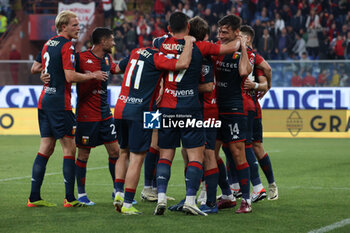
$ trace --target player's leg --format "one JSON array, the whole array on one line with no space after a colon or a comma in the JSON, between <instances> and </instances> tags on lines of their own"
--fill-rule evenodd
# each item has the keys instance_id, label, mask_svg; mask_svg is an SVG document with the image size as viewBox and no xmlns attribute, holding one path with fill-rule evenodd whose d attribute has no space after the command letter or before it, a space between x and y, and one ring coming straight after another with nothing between
<instances>
[{"instance_id":1,"label":"player's leg","mask_svg":"<svg viewBox=\"0 0 350 233\"><path fill-rule=\"evenodd\" d=\"M158 130L158 145L160 149L160 157L157 165L156 172L158 199L157 205L154 212L154 215L163 215L166 209L167 201L166 192L171 173L171 167L172 163L175 153L176 148L180 146L180 133L178 129L174 128L163 128ZM166 109L162 109L162 113L166 113L170 115L173 114L172 110Z\"/></svg>"},{"instance_id":2,"label":"player's leg","mask_svg":"<svg viewBox=\"0 0 350 233\"><path fill-rule=\"evenodd\" d=\"M216 197L219 174L215 153L215 149L217 132L216 128L205 129L205 135L206 141L204 153L204 177L206 189L207 196L205 204L199 207L203 212L208 213L218 213L218 208L216 202Z\"/></svg>"},{"instance_id":3,"label":"player's leg","mask_svg":"<svg viewBox=\"0 0 350 233\"><path fill-rule=\"evenodd\" d=\"M117 142L115 141L111 143L105 143L105 147L107 151L108 155L108 165L110 174L112 179L113 185L113 193L112 195L113 199L114 199L116 191L115 188L115 171L116 163L119 157L119 146Z\"/></svg>"},{"instance_id":4,"label":"player's leg","mask_svg":"<svg viewBox=\"0 0 350 233\"><path fill-rule=\"evenodd\" d=\"M261 111L260 113L258 109L258 117L254 117L253 136L253 148L256 156L259 162L259 164L265 175L269 183L268 200L277 200L278 198L278 189L274 178L273 171L270 159L268 155L265 151L262 142L263 142L262 131L262 126L261 115Z\"/></svg>"},{"instance_id":5,"label":"player's leg","mask_svg":"<svg viewBox=\"0 0 350 233\"><path fill-rule=\"evenodd\" d=\"M152 201L156 201L157 199L157 191L155 186L155 190L153 186L154 182L156 185L155 173L156 175L156 169L157 163L159 159L159 148L157 144L158 144L158 132L155 128L152 133L152 140L151 145L147 153L146 154L144 165L144 188L141 193L141 197L143 200Z\"/></svg>"},{"instance_id":6,"label":"player's leg","mask_svg":"<svg viewBox=\"0 0 350 233\"><path fill-rule=\"evenodd\" d=\"M31 187L31 192L27 204L28 207L49 206L56 206L56 204L50 203L41 199L41 188L45 173L48 160L52 154L54 150L56 142L56 139L52 137L42 137L41 139L39 151L34 161L32 170Z\"/></svg>"},{"instance_id":7,"label":"player's leg","mask_svg":"<svg viewBox=\"0 0 350 233\"><path fill-rule=\"evenodd\" d=\"M76 176L78 192L78 201L84 203L88 205L95 205L95 203L89 200L86 193L85 189L86 173L87 164L91 148L86 148L78 147L78 157L75 163L76 165Z\"/></svg>"},{"instance_id":8,"label":"player's leg","mask_svg":"<svg viewBox=\"0 0 350 233\"><path fill-rule=\"evenodd\" d=\"M218 203L217 204L219 209L231 208L235 206L236 206L236 200L232 193L227 179L227 175L225 165L219 154L221 146L222 145L223 145L221 140L217 140L216 143L215 150L215 154L218 168L219 172L219 178L218 182L220 189L221 187L222 194L220 199ZM218 138L220 139L222 138L220 129L218 132Z\"/></svg>"},{"instance_id":9,"label":"player's leg","mask_svg":"<svg viewBox=\"0 0 350 233\"><path fill-rule=\"evenodd\" d=\"M254 152L252 147L253 133L254 119L255 115L255 111L248 111L247 126L247 131L245 145L245 150L246 156L250 169L250 176L253 187L253 191L251 196L252 200L252 202L256 202L265 198L266 198L266 192L261 182L260 176L259 173L259 166Z\"/></svg>"},{"instance_id":10,"label":"player's leg","mask_svg":"<svg viewBox=\"0 0 350 233\"><path fill-rule=\"evenodd\" d=\"M121 211L124 214L140 214L142 213L136 210L136 209L132 207L132 202L133 202L139 180L140 174L144 159L146 155L146 150L145 152L137 153L130 152L130 160L125 179L125 192L123 205Z\"/></svg>"},{"instance_id":11,"label":"player's leg","mask_svg":"<svg viewBox=\"0 0 350 233\"><path fill-rule=\"evenodd\" d=\"M278 190L277 186L275 182L272 166L269 156L264 150L263 145L261 142L254 142L253 145L254 150L256 153L259 163L259 164L265 175L267 179L269 184L268 199L269 200L277 200L278 198Z\"/></svg>"},{"instance_id":12,"label":"player's leg","mask_svg":"<svg viewBox=\"0 0 350 233\"><path fill-rule=\"evenodd\" d=\"M225 154L226 159L227 163L227 168L228 182L233 195L236 198L238 198L242 196L242 192L241 192L239 184L238 175L235 163L234 162L233 157L229 148L228 144L223 144L222 149Z\"/></svg>"},{"instance_id":13,"label":"player's leg","mask_svg":"<svg viewBox=\"0 0 350 233\"><path fill-rule=\"evenodd\" d=\"M160 158L157 165L156 178L157 176L157 182L158 200L156 208L154 212L155 215L163 215L165 211L167 202L166 194L167 188L171 173L171 167L172 163L175 153L175 149L164 149L160 148Z\"/></svg>"}]
</instances>

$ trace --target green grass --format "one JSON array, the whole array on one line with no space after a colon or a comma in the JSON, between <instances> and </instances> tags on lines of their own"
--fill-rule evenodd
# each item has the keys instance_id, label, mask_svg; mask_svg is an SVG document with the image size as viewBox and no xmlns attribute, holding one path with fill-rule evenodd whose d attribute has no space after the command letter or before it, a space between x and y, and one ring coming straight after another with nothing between
<instances>
[{"instance_id":1,"label":"green grass","mask_svg":"<svg viewBox=\"0 0 350 233\"><path fill-rule=\"evenodd\" d=\"M112 183L107 166L107 156L104 147L98 147L92 151L88 167L98 169L88 171L86 185L89 196L98 205L86 208L68 209L63 208L64 190L62 171L62 155L59 143L54 154L50 159L47 168L46 173L51 175L45 177L42 192L42 197L59 205L54 208L27 208L25 204L30 191L30 179L32 164L38 149L40 140L39 136L0 136L0 232L133 232L274 232L306 232L326 226L350 217L350 144L348 139L282 139L272 138L264 140L265 148L269 153L273 165L275 176L279 189L279 201L265 201L253 205L253 214L237 215L232 209L219 212L219 214L206 217L189 216L179 213L166 212L165 216L153 216L154 203L142 202L139 197L143 182L142 176L136 195L137 208L143 212L143 216L123 216L114 210L111 197ZM169 184L168 195L175 197L176 201L167 204L174 204L184 196L185 191L183 173L183 163L178 149L172 168L172 176ZM331 232L350 232L350 225L346 225ZM263 184L267 187L266 180L261 171ZM4 181L4 179L18 177L19 179Z\"/></svg>"}]
</instances>

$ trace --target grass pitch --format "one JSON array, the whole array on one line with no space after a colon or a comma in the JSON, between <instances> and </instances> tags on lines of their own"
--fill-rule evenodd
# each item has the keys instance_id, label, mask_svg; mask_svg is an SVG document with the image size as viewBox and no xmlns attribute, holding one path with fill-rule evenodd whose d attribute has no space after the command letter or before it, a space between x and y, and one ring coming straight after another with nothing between
<instances>
[{"instance_id":1,"label":"grass pitch","mask_svg":"<svg viewBox=\"0 0 350 233\"><path fill-rule=\"evenodd\" d=\"M221 211L217 214L206 217L193 216L167 211L164 216L152 216L155 203L144 202L140 201L140 193L143 187L143 176L141 178L135 199L140 203L136 207L144 214L140 216L123 216L115 211L112 205L112 182L108 169L107 155L103 146L93 149L89 160L86 184L88 197L98 205L85 208L63 208L64 188L62 169L62 151L58 142L55 153L48 163L42 190L42 197L46 200L57 203L59 207L49 208L27 208L25 204L30 192L30 181L32 165L38 149L40 140L39 136L0 136L0 232L133 232L288 232L308 232L350 218L350 144L348 139L283 139L271 138L265 140L264 145L271 159L277 184L279 188L279 201L263 201L253 205L253 214L236 215L233 209ZM185 191L183 172L183 164L179 149L177 150L167 194L177 200L168 202L168 206L176 203L184 197ZM350 232L350 224L336 229L331 232ZM263 184L267 189L267 183L264 174L260 171Z\"/></svg>"}]
</instances>

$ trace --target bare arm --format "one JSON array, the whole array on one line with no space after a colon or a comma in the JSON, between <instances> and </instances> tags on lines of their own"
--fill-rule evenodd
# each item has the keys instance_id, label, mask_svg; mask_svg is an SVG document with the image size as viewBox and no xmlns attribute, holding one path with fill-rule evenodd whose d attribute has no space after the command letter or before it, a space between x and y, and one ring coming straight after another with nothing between
<instances>
[{"instance_id":1,"label":"bare arm","mask_svg":"<svg viewBox=\"0 0 350 233\"><path fill-rule=\"evenodd\" d=\"M246 41L246 37L241 37L241 57L239 63L239 73L241 77L247 76L252 72L252 68L249 61L247 52Z\"/></svg>"},{"instance_id":2,"label":"bare arm","mask_svg":"<svg viewBox=\"0 0 350 233\"><path fill-rule=\"evenodd\" d=\"M266 61L265 59L263 62L256 66L259 68L263 70L266 78L267 80L267 86L269 90L271 87L272 75L272 71L271 67Z\"/></svg>"},{"instance_id":3,"label":"bare arm","mask_svg":"<svg viewBox=\"0 0 350 233\"><path fill-rule=\"evenodd\" d=\"M40 73L42 70L42 64L36 61L35 60L31 68L31 73L34 74Z\"/></svg>"},{"instance_id":4,"label":"bare arm","mask_svg":"<svg viewBox=\"0 0 350 233\"><path fill-rule=\"evenodd\" d=\"M244 89L249 90L263 91L264 92L268 91L268 89L267 80L265 76L260 76L258 77L259 83L253 81L247 78L245 81L244 85Z\"/></svg>"},{"instance_id":5,"label":"bare arm","mask_svg":"<svg viewBox=\"0 0 350 233\"><path fill-rule=\"evenodd\" d=\"M199 84L198 88L200 93L209 92L213 91L213 87L214 83L212 82L207 83Z\"/></svg>"},{"instance_id":6,"label":"bare arm","mask_svg":"<svg viewBox=\"0 0 350 233\"><path fill-rule=\"evenodd\" d=\"M84 73L79 73L72 70L65 69L64 71L67 82L71 83L74 82L83 82L88 80L97 79L95 80L106 81L108 78L108 76L106 72L101 71L97 71L83 74Z\"/></svg>"},{"instance_id":7,"label":"bare arm","mask_svg":"<svg viewBox=\"0 0 350 233\"><path fill-rule=\"evenodd\" d=\"M184 49L179 58L176 64L175 69L175 70L179 70L186 69L189 67L192 57L193 44L196 40L194 37L190 36L186 36L184 37L185 43Z\"/></svg>"},{"instance_id":8,"label":"bare arm","mask_svg":"<svg viewBox=\"0 0 350 233\"><path fill-rule=\"evenodd\" d=\"M115 74L120 74L125 73L120 69L119 64L117 64L115 70Z\"/></svg>"},{"instance_id":9,"label":"bare arm","mask_svg":"<svg viewBox=\"0 0 350 233\"><path fill-rule=\"evenodd\" d=\"M224 54L228 54L233 53L239 50L240 46L240 39L236 39L226 44L221 44L220 46L220 50L219 54L221 55Z\"/></svg>"}]
</instances>

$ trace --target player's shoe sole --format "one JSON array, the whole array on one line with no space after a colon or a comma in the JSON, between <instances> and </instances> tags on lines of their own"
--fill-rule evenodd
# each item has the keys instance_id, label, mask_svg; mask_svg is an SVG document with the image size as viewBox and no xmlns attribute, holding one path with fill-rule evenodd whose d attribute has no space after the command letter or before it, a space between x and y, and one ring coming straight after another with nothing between
<instances>
[{"instance_id":1,"label":"player's shoe sole","mask_svg":"<svg viewBox=\"0 0 350 233\"><path fill-rule=\"evenodd\" d=\"M268 200L278 200L278 189L276 185L274 184L270 184L268 190Z\"/></svg>"},{"instance_id":2,"label":"player's shoe sole","mask_svg":"<svg viewBox=\"0 0 350 233\"><path fill-rule=\"evenodd\" d=\"M84 203L82 203L77 200L75 200L71 202L68 202L65 198L64 202L64 206L65 208L78 207L86 207L88 206Z\"/></svg>"},{"instance_id":3,"label":"player's shoe sole","mask_svg":"<svg viewBox=\"0 0 350 233\"><path fill-rule=\"evenodd\" d=\"M43 200L33 201L35 202L30 202L29 198L27 201L27 207L56 207L57 205L53 203L51 203L47 201Z\"/></svg>"},{"instance_id":4,"label":"player's shoe sole","mask_svg":"<svg viewBox=\"0 0 350 233\"><path fill-rule=\"evenodd\" d=\"M190 205L186 203L185 203L183 207L183 212L188 213L186 214L195 215L206 216L209 214L202 212L204 211L202 211L195 205Z\"/></svg>"},{"instance_id":5,"label":"player's shoe sole","mask_svg":"<svg viewBox=\"0 0 350 233\"><path fill-rule=\"evenodd\" d=\"M153 214L156 215L164 215L164 214L166 210L166 203L157 203L157 205L155 209Z\"/></svg>"}]
</instances>

